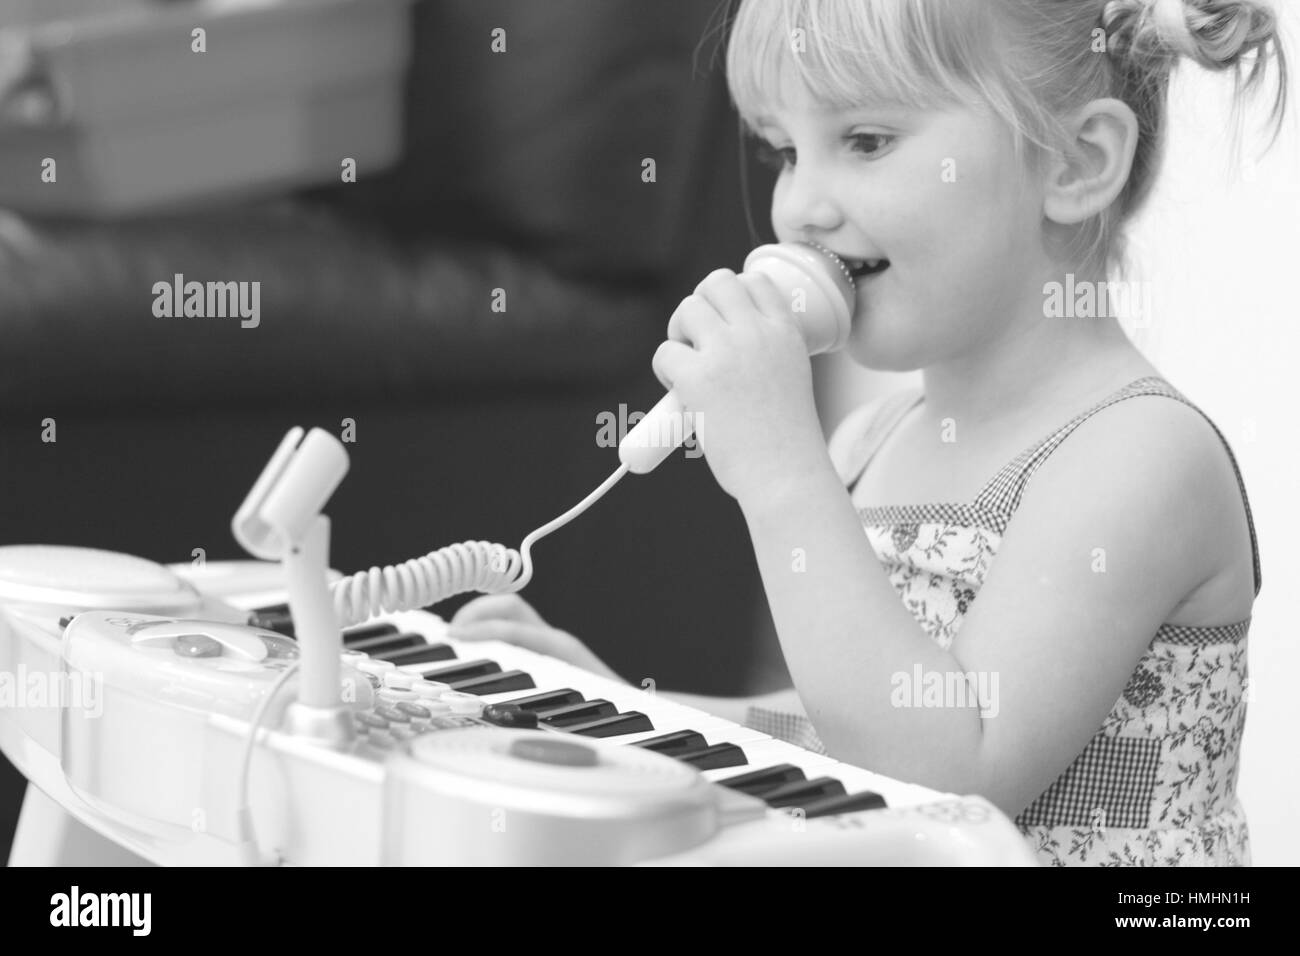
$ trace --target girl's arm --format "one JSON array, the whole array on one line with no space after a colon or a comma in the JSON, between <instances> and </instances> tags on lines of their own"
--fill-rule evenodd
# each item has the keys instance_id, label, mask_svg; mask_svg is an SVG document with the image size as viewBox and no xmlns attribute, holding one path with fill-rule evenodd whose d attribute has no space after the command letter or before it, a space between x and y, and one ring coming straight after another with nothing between
<instances>
[{"instance_id":1,"label":"girl's arm","mask_svg":"<svg viewBox=\"0 0 1300 956\"><path fill-rule=\"evenodd\" d=\"M948 791L981 793L1014 815L1058 777L1102 724L1152 637L1180 601L1214 571L1207 558L1222 546L1205 511L1238 491L1218 444L1195 411L1175 402L1133 400L1103 410L1081 426L1037 471L998 547L995 563L948 651L939 648L901 601L864 534L857 512L829 461L799 463L741 502L787 664L817 732L833 756L890 776ZM982 713L979 701L952 692L967 676L992 691Z\"/></svg>"}]
</instances>

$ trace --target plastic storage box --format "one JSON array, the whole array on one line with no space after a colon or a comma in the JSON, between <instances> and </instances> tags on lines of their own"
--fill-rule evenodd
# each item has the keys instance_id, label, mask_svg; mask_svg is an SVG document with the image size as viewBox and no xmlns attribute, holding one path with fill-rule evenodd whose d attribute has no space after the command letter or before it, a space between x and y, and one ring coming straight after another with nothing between
<instances>
[{"instance_id":1,"label":"plastic storage box","mask_svg":"<svg viewBox=\"0 0 1300 956\"><path fill-rule=\"evenodd\" d=\"M409 58L411 0L117 0L59 0L18 23L0 21L0 206L27 213L101 217L162 210L341 180L344 160L355 160L360 178L395 162L401 153L403 83ZM47 158L55 160L55 182L42 181ZM206 51L196 52L195 30L203 29Z\"/></svg>"}]
</instances>

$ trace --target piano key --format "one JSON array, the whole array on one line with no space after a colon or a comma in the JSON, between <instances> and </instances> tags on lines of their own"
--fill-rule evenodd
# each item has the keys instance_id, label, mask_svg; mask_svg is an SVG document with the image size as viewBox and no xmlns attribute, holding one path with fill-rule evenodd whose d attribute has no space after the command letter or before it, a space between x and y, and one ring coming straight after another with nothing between
<instances>
[{"instance_id":1,"label":"piano key","mask_svg":"<svg viewBox=\"0 0 1300 956\"><path fill-rule=\"evenodd\" d=\"M845 795L845 786L840 781L827 776L823 776L810 780L791 782L764 793L762 799L771 806L776 808L803 807L808 803L824 797Z\"/></svg>"},{"instance_id":2,"label":"piano key","mask_svg":"<svg viewBox=\"0 0 1300 956\"><path fill-rule=\"evenodd\" d=\"M431 669L421 668L419 673L420 677L426 680L448 683L489 674L502 672L502 665L492 660L480 658L463 662L453 666ZM442 645L430 645L437 647Z\"/></svg>"},{"instance_id":3,"label":"piano key","mask_svg":"<svg viewBox=\"0 0 1300 956\"><path fill-rule=\"evenodd\" d=\"M724 742L701 749L675 754L676 759L690 764L700 770L730 768L747 764L745 752L734 743Z\"/></svg>"},{"instance_id":4,"label":"piano key","mask_svg":"<svg viewBox=\"0 0 1300 956\"><path fill-rule=\"evenodd\" d=\"M422 646L383 652L371 652L372 656L378 659L388 660L400 667L408 667L414 665L450 660L454 660L456 656L454 649L444 644L426 644Z\"/></svg>"},{"instance_id":5,"label":"piano key","mask_svg":"<svg viewBox=\"0 0 1300 956\"><path fill-rule=\"evenodd\" d=\"M486 701L489 705L498 703L511 705L535 712L575 703L579 703L584 700L583 695L571 688L561 688L523 697L510 695L509 699Z\"/></svg>"},{"instance_id":6,"label":"piano key","mask_svg":"<svg viewBox=\"0 0 1300 956\"><path fill-rule=\"evenodd\" d=\"M395 635L403 632L393 624L387 623L376 623L347 629L342 632L342 637L345 648L352 649L356 644L376 638ZM406 634L416 634L422 643L426 642L423 635L412 631L407 631Z\"/></svg>"},{"instance_id":7,"label":"piano key","mask_svg":"<svg viewBox=\"0 0 1300 956\"><path fill-rule=\"evenodd\" d=\"M531 689L536 687L531 676L523 671L513 670L450 682L452 689L459 692L474 694L478 696Z\"/></svg>"},{"instance_id":8,"label":"piano key","mask_svg":"<svg viewBox=\"0 0 1300 956\"><path fill-rule=\"evenodd\" d=\"M617 714L617 708L608 700L596 699L537 711L540 720L552 726L563 727Z\"/></svg>"},{"instance_id":9,"label":"piano key","mask_svg":"<svg viewBox=\"0 0 1300 956\"><path fill-rule=\"evenodd\" d=\"M652 734L629 735L618 743L635 745L670 732L692 730L704 735L706 743L721 742L725 739L738 744L765 742L771 739L760 732L733 724L722 718L716 718L699 711L687 721L671 711L665 715L655 708L652 700L631 708L641 710L650 716L658 729Z\"/></svg>"},{"instance_id":10,"label":"piano key","mask_svg":"<svg viewBox=\"0 0 1300 956\"><path fill-rule=\"evenodd\" d=\"M586 736L605 738L627 733L645 731L654 729L650 720L644 713L633 711L616 714L583 723L566 725L562 728L570 733Z\"/></svg>"},{"instance_id":11,"label":"piano key","mask_svg":"<svg viewBox=\"0 0 1300 956\"><path fill-rule=\"evenodd\" d=\"M254 611L252 617L253 626L272 631L290 637L295 637L294 624L286 604Z\"/></svg>"},{"instance_id":12,"label":"piano key","mask_svg":"<svg viewBox=\"0 0 1300 956\"><path fill-rule=\"evenodd\" d=\"M784 741L769 739L764 741L743 744L751 766L765 767L788 763L800 768L807 776L828 775L835 776L844 765L827 756L810 752ZM706 779L717 782L734 775L734 771L704 771ZM854 789L873 789L868 786Z\"/></svg>"},{"instance_id":13,"label":"piano key","mask_svg":"<svg viewBox=\"0 0 1300 956\"><path fill-rule=\"evenodd\" d=\"M720 785L756 796L785 784L806 779L804 771L793 764L784 763L725 778L718 781Z\"/></svg>"},{"instance_id":14,"label":"piano key","mask_svg":"<svg viewBox=\"0 0 1300 956\"><path fill-rule=\"evenodd\" d=\"M486 658L498 663L503 670L521 670L530 674L541 691L528 697L566 692L561 702L577 703L584 698L608 700L621 712L642 711L657 729L609 738L614 745L633 744L679 730L697 730L711 744L729 742L741 745L752 767L761 768L788 763L800 768L807 777L828 776L843 783L848 793L867 791L879 793L890 807L903 807L932 802L944 795L919 785L900 782L811 752L695 708L662 699L634 686L595 675L556 659L498 641L462 642L445 639L446 622L424 611L389 614L381 620L390 621L403 631L418 631L432 641L443 641L453 647L461 659ZM487 705L521 699L517 691L473 698ZM705 779L717 782L738 775L735 767L702 771ZM424 667L411 668L418 677Z\"/></svg>"},{"instance_id":15,"label":"piano key","mask_svg":"<svg viewBox=\"0 0 1300 956\"><path fill-rule=\"evenodd\" d=\"M868 790L840 796L832 796L813 801L802 805L806 819L838 814L886 808L886 800L879 794Z\"/></svg>"},{"instance_id":16,"label":"piano key","mask_svg":"<svg viewBox=\"0 0 1300 956\"><path fill-rule=\"evenodd\" d=\"M519 729L532 729L537 728L539 722L536 713L522 708L504 704L497 704L485 707L481 715L482 719L498 726Z\"/></svg>"},{"instance_id":17,"label":"piano key","mask_svg":"<svg viewBox=\"0 0 1300 956\"><path fill-rule=\"evenodd\" d=\"M707 742L702 734L694 730L684 730L660 735L640 742L634 745L672 756L685 751L702 749L708 746Z\"/></svg>"},{"instance_id":18,"label":"piano key","mask_svg":"<svg viewBox=\"0 0 1300 956\"><path fill-rule=\"evenodd\" d=\"M876 792L885 798L889 807L898 808L933 802L938 796L936 791L914 784L905 783L847 764L839 764L832 768L821 771L833 776L842 781L849 793L864 791Z\"/></svg>"},{"instance_id":19,"label":"piano key","mask_svg":"<svg viewBox=\"0 0 1300 956\"><path fill-rule=\"evenodd\" d=\"M581 701L584 695L569 685L580 675L584 687L593 688L586 696L598 696L615 706L615 712L638 711L647 714L656 730L624 735L628 744L648 739L669 731L688 729L704 733L710 743L722 742L706 735L726 733L726 742L745 744L749 741L771 742L771 738L762 733L675 702L652 697L637 687L590 675L562 662L501 642L474 642L472 647L448 641L457 650L472 656L481 655L497 662L504 668L525 670L531 674L536 685L544 689L553 684L559 690L572 692L565 698L573 703ZM514 691L481 697L485 704L516 703L521 699ZM775 756L770 762L781 762Z\"/></svg>"},{"instance_id":20,"label":"piano key","mask_svg":"<svg viewBox=\"0 0 1300 956\"><path fill-rule=\"evenodd\" d=\"M376 655L385 651L396 650L413 647L422 647L429 646L422 635L411 632L402 632L371 637L345 645L347 650Z\"/></svg>"}]
</instances>

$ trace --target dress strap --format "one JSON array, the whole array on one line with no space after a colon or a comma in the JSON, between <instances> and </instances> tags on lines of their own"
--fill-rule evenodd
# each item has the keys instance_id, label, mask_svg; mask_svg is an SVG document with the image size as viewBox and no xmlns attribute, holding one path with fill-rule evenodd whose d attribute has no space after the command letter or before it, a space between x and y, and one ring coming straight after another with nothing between
<instances>
[{"instance_id":1,"label":"dress strap","mask_svg":"<svg viewBox=\"0 0 1300 956\"><path fill-rule=\"evenodd\" d=\"M904 417L923 400L924 394L920 388L910 388L885 396L876 403L861 410L862 414L868 416L866 422L857 422L847 419L842 427L858 434L841 463L836 463L840 470L840 475L851 494L872 459L885 440Z\"/></svg>"},{"instance_id":2,"label":"dress strap","mask_svg":"<svg viewBox=\"0 0 1300 956\"><path fill-rule=\"evenodd\" d=\"M1017 509L1028 481L1043 463L1078 426L1101 410L1120 401L1147 395L1163 396L1182 402L1197 411L1209 423L1224 446L1234 471L1245 509L1251 541L1256 596L1262 584L1257 538L1250 504L1240 469L1230 446L1220 430L1205 413L1165 380L1156 376L1149 376L1132 382L1076 417L1049 436L1024 451L992 479L976 499L976 503L1010 516Z\"/></svg>"}]
</instances>

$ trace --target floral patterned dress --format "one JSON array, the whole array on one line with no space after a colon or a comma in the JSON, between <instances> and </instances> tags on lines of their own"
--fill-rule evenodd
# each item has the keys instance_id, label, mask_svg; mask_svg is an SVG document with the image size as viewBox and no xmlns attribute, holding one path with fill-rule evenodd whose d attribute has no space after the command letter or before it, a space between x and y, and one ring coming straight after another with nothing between
<instances>
[{"instance_id":1,"label":"floral patterned dress","mask_svg":"<svg viewBox=\"0 0 1300 956\"><path fill-rule=\"evenodd\" d=\"M1248 826L1235 790L1246 710L1248 619L1216 628L1162 624L1097 733L1065 772L1014 819L1043 862L1053 865L1250 865ZM1137 396L1162 395L1196 407L1162 378L1148 377L1130 383L1022 453L997 474L971 503L859 508L867 537L900 597L924 630L941 648L948 649L995 559L1001 538L1033 473L1074 429L1102 408ZM850 491L894 426L924 397L910 389L868 406L846 419L832 446L836 466ZM809 720L800 715L750 707L747 725L821 753L826 751ZM1256 595L1261 583L1257 543L1249 503L1236 460L1221 432L1208 418L1228 453L1241 491L1251 538Z\"/></svg>"}]
</instances>

